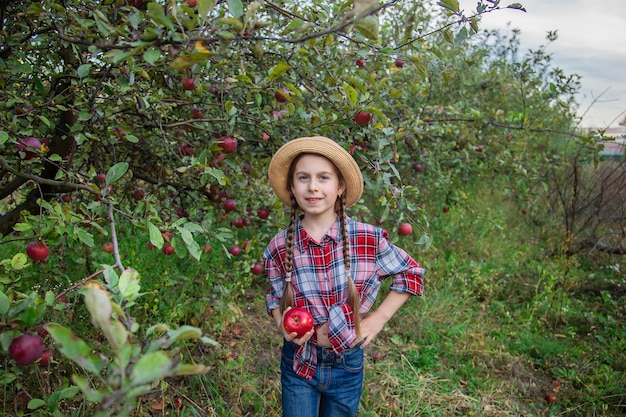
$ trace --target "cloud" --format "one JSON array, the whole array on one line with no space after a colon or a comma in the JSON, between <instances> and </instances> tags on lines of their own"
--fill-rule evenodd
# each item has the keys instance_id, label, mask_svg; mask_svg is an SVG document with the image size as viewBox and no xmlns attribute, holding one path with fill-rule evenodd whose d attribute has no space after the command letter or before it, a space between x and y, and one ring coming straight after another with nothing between
<instances>
[{"instance_id":1,"label":"cloud","mask_svg":"<svg viewBox=\"0 0 626 417\"><path fill-rule=\"evenodd\" d=\"M616 126L622 119L626 110L626 45L624 34L626 26L626 16L623 0L605 0L601 2L594 2L587 0L518 0L527 9L526 13L517 10L503 9L483 16L480 27L484 29L497 29L504 32L514 29L520 29L521 53L531 49L537 49L548 42L546 36L548 31L557 31L558 39L548 45L546 51L553 56L552 64L563 69L566 74L577 74L582 77L580 93L577 97L579 104L579 116L587 109L582 125L588 127L601 127ZM461 8L469 12L475 8L475 2L468 0L460 0ZM503 7L514 1L504 2L499 4ZM601 95L601 99L594 103L594 99Z\"/></svg>"}]
</instances>

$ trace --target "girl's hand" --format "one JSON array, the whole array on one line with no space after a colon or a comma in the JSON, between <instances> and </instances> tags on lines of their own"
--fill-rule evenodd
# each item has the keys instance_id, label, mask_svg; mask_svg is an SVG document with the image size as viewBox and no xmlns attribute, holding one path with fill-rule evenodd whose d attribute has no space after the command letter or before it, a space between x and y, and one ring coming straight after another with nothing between
<instances>
[{"instance_id":1,"label":"girl's hand","mask_svg":"<svg viewBox=\"0 0 626 417\"><path fill-rule=\"evenodd\" d=\"M364 341L360 347L363 348L367 347L382 329L387 321L385 318L375 312L373 312L368 314L361 320L360 324L361 336Z\"/></svg>"},{"instance_id":2,"label":"girl's hand","mask_svg":"<svg viewBox=\"0 0 626 417\"><path fill-rule=\"evenodd\" d=\"M314 328L312 329L301 337L298 338L296 332L288 333L285 328L283 323L284 323L285 314L292 308L288 307L283 313L281 318L279 322L277 320L277 324L280 334L281 332L286 340L297 344L301 346L307 343L310 338L312 337L315 332Z\"/></svg>"}]
</instances>

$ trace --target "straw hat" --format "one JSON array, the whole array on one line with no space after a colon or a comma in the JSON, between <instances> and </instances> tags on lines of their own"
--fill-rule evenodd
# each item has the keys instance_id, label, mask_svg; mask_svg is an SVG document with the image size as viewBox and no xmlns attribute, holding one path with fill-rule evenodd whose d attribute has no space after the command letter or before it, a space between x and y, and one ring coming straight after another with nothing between
<instances>
[{"instance_id":1,"label":"straw hat","mask_svg":"<svg viewBox=\"0 0 626 417\"><path fill-rule=\"evenodd\" d=\"M334 141L328 138L320 136L298 138L288 142L276 151L269 165L268 176L271 185L279 199L287 206L291 206L291 191L287 186L287 178L289 169L293 161L298 155L306 153L321 155L332 161L342 174L346 188L346 208L354 205L361 197L363 190L363 177L360 168L352 156L343 148Z\"/></svg>"}]
</instances>

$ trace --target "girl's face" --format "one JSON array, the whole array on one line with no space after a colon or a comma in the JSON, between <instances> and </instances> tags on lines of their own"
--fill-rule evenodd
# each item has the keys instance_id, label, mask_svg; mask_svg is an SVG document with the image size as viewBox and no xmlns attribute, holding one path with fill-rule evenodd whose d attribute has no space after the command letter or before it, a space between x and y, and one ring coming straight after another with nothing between
<instances>
[{"instance_id":1,"label":"girl's face","mask_svg":"<svg viewBox=\"0 0 626 417\"><path fill-rule=\"evenodd\" d=\"M334 164L326 158L319 155L307 154L302 156L298 159L294 168L291 190L299 206L306 214L318 216L328 214L335 215L335 205L338 197L345 191L345 187Z\"/></svg>"}]
</instances>

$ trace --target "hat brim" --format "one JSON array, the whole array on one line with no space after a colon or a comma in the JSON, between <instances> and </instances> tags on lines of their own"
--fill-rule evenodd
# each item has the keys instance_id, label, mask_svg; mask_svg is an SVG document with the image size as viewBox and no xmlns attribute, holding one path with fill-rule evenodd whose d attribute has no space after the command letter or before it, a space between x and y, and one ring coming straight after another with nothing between
<instances>
[{"instance_id":1,"label":"hat brim","mask_svg":"<svg viewBox=\"0 0 626 417\"><path fill-rule=\"evenodd\" d=\"M268 176L271 186L278 197L286 206L291 206L291 191L288 187L287 176L292 162L299 154L316 154L328 158L340 171L345 183L346 208L354 205L361 197L363 190L363 178L360 168L352 156L343 148L333 140L322 136L296 138L288 142L276 151L269 165Z\"/></svg>"}]
</instances>

